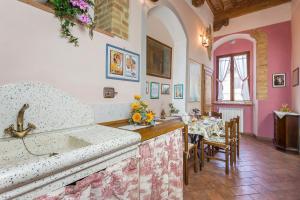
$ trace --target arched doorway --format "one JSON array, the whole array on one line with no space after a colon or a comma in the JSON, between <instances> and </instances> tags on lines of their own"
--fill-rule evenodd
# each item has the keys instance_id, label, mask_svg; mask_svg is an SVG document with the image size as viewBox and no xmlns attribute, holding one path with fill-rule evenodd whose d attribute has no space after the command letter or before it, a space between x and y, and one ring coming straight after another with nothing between
<instances>
[{"instance_id":1,"label":"arched doorway","mask_svg":"<svg viewBox=\"0 0 300 200\"><path fill-rule=\"evenodd\" d=\"M184 113L186 110L186 93L187 59L187 49L188 41L186 32L178 16L171 6L165 5L163 3L150 8L145 12L144 28L145 38L151 32L157 32L156 36L165 35L161 37L169 37L168 40L170 41L172 48L172 72L170 96L168 100L161 98L158 100L152 101L152 107L155 105L156 109L164 107L165 108L170 101L172 102L176 108L180 110L180 113ZM174 99L174 85L178 84L183 84L184 92L183 99ZM146 66L146 38L143 42L144 46L142 53L142 57ZM147 78L146 74L146 70L142 71L142 81L146 82ZM148 21L156 21L158 22L156 26L150 26ZM169 80L162 80L162 79L157 82L163 83ZM147 86L142 83L142 90ZM162 101L168 102L162 106ZM159 40L162 38L153 38ZM147 29L151 28L151 30Z\"/></svg>"},{"instance_id":2,"label":"arched doorway","mask_svg":"<svg viewBox=\"0 0 300 200\"><path fill-rule=\"evenodd\" d=\"M233 34L231 35L225 36L219 39L215 42L214 41L212 52L214 56L214 54L215 50L222 45L226 43L234 40L241 39L249 41L253 44L253 68L253 86L252 84L253 90L253 100L252 98L253 106L253 131L256 136L258 132L258 103L256 95L256 58L256 50L257 52L256 45L256 40L249 34ZM214 64L214 59L213 62Z\"/></svg>"}]
</instances>

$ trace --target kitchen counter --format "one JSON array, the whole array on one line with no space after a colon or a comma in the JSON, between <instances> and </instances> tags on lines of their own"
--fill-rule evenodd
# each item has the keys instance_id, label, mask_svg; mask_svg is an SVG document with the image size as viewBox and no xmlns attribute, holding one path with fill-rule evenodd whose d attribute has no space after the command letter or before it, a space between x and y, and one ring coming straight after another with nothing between
<instances>
[{"instance_id":1,"label":"kitchen counter","mask_svg":"<svg viewBox=\"0 0 300 200\"><path fill-rule=\"evenodd\" d=\"M136 155L137 146L141 138L139 134L133 132L96 125L82 127L52 132L49 132L49 137L53 137L56 135L69 135L77 138L87 143L84 147L60 153L51 157L47 156L37 157L30 159L17 161L16 163L1 159L0 168L0 199L16 198L21 195L23 199L26 197L31 197L29 192L36 189L40 192L35 191L33 195L42 194L49 188L55 190L87 176L88 175L103 169L112 164ZM1 139L0 144L3 148L5 143L16 142L23 142L19 139L12 138L8 139ZM40 137L40 134L34 134L26 137ZM9 148L1 152L4 156L6 151L10 152ZM43 137L47 137L47 133L42 133ZM45 185L47 187L40 187ZM25 194L28 196L23 196Z\"/></svg>"},{"instance_id":2,"label":"kitchen counter","mask_svg":"<svg viewBox=\"0 0 300 200\"><path fill-rule=\"evenodd\" d=\"M167 119L163 120L158 120L159 124L158 124L154 126L150 126L142 128L133 131L139 133L141 136L141 140L142 142L159 136L175 130L184 127L184 123L182 121L180 117L168 117ZM109 122L99 123L99 125L107 126L117 128L119 128L123 126L129 125L128 120L129 119L127 119L123 120L113 121Z\"/></svg>"}]
</instances>

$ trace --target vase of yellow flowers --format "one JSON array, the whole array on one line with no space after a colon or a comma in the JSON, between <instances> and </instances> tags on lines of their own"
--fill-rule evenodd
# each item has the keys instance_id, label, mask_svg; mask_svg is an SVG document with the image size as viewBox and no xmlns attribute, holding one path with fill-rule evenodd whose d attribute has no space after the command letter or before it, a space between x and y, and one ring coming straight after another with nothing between
<instances>
[{"instance_id":1,"label":"vase of yellow flowers","mask_svg":"<svg viewBox=\"0 0 300 200\"><path fill-rule=\"evenodd\" d=\"M150 125L154 123L155 114L150 110L149 111L147 103L141 100L141 96L137 95L134 96L135 101L131 105L131 111L130 116L129 123L133 124L142 125Z\"/></svg>"}]
</instances>

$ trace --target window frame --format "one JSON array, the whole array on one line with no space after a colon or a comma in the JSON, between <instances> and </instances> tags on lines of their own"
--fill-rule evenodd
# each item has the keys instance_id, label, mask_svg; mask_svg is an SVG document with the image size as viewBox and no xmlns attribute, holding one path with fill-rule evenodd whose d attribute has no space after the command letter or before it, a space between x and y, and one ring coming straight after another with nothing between
<instances>
[{"instance_id":1,"label":"window frame","mask_svg":"<svg viewBox=\"0 0 300 200\"><path fill-rule=\"evenodd\" d=\"M219 62L220 58L230 57L230 79L230 100L222 100L225 101L241 101L239 100L235 100L234 95L234 62L233 58L236 56L245 55L247 56L247 73L249 82L248 86L250 94L251 94L250 88L251 90L250 83L251 78L250 73L250 51L246 51L244 52L234 53L230 54L222 55L216 57L217 60L216 61L217 64L216 69L216 100L217 102L221 100L218 100L219 87L219 83L217 80L219 77ZM250 95L250 99L251 101L251 97Z\"/></svg>"}]
</instances>

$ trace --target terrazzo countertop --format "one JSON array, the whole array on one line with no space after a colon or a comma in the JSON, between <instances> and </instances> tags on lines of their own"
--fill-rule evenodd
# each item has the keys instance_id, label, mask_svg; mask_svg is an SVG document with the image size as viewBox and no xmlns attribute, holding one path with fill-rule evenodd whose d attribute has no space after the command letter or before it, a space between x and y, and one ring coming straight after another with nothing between
<instances>
[{"instance_id":1,"label":"terrazzo countertop","mask_svg":"<svg viewBox=\"0 0 300 200\"><path fill-rule=\"evenodd\" d=\"M22 150L22 140L13 138L0 139L1 150L0 171L0 200L2 194L4 194L38 180L49 179L49 177L57 173L66 172L72 167L81 165L85 163L127 148L138 144L141 140L141 136L137 133L98 125L92 125L81 127L40 134L34 134L26 137L24 141L30 143L30 147L33 151L37 151L41 153L52 153L51 151L59 153L60 154L49 157L48 155L39 157L28 154L24 146ZM38 144L38 140L43 142L44 139L49 145L44 145ZM68 143L68 148L63 148L66 142ZM16 155L11 155L12 151L17 151ZM47 149L50 145L52 149ZM30 141L35 141L31 143Z\"/></svg>"}]
</instances>

